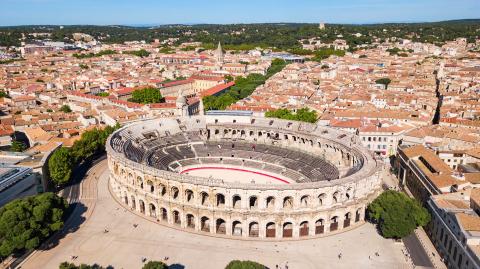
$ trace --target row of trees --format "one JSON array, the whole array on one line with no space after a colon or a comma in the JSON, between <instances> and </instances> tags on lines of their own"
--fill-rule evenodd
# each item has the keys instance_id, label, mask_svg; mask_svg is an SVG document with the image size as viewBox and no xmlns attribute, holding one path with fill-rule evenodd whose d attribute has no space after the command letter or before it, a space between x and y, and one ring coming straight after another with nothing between
<instances>
[{"instance_id":1,"label":"row of trees","mask_svg":"<svg viewBox=\"0 0 480 269\"><path fill-rule=\"evenodd\" d=\"M162 101L163 99L159 89L158 88L150 87L145 87L147 88L140 89L133 91L132 96L133 97L129 99L129 101L137 103L146 104L158 103Z\"/></svg>"},{"instance_id":2,"label":"row of trees","mask_svg":"<svg viewBox=\"0 0 480 269\"><path fill-rule=\"evenodd\" d=\"M265 269L265 266L256 262L250 261L245 261L233 260L227 265L225 269ZM59 269L103 269L105 268L96 264L90 265L82 264L78 266L72 263L66 262L60 263ZM164 263L160 261L148 261L141 269L167 269L170 267Z\"/></svg>"},{"instance_id":3,"label":"row of trees","mask_svg":"<svg viewBox=\"0 0 480 269\"><path fill-rule=\"evenodd\" d=\"M0 209L0 256L3 258L20 251L29 250L36 248L48 237L54 232L62 228L64 224L64 213L68 206L67 202L62 198L53 193L44 193L37 195L11 201Z\"/></svg>"},{"instance_id":4,"label":"row of trees","mask_svg":"<svg viewBox=\"0 0 480 269\"><path fill-rule=\"evenodd\" d=\"M147 57L150 55L150 52L149 52L144 49L139 49L141 50L127 51L123 51L123 55L124 54L134 55L142 58Z\"/></svg>"},{"instance_id":5,"label":"row of trees","mask_svg":"<svg viewBox=\"0 0 480 269\"><path fill-rule=\"evenodd\" d=\"M92 58L96 57L100 57L106 55L118 54L117 53L117 52L113 50L103 50L97 53L82 53L78 54L78 53L73 54L73 58L74 57L78 59Z\"/></svg>"},{"instance_id":6,"label":"row of trees","mask_svg":"<svg viewBox=\"0 0 480 269\"><path fill-rule=\"evenodd\" d=\"M58 149L53 153L48 162L49 173L51 179L57 186L66 184L71 179L74 167L85 161L91 161L94 157L104 153L106 140L110 134L120 127L118 124L114 127L108 126L103 129L95 129L84 132L79 140L76 141L71 148L62 147Z\"/></svg>"},{"instance_id":7,"label":"row of trees","mask_svg":"<svg viewBox=\"0 0 480 269\"><path fill-rule=\"evenodd\" d=\"M270 111L265 112L265 117L276 118L290 120L301 121L305 122L314 123L317 121L318 115L317 117L317 113L315 110L311 110L308 108L301 108L303 109L299 109L295 112L292 111L287 109L281 109Z\"/></svg>"},{"instance_id":8,"label":"row of trees","mask_svg":"<svg viewBox=\"0 0 480 269\"><path fill-rule=\"evenodd\" d=\"M208 96L203 98L204 108L207 110L223 110L232 104L242 99L247 97L252 94L255 89L260 85L264 84L266 80L272 76L276 73L281 71L287 64L286 62L280 59L274 59L266 75L255 74L251 74L246 77L237 77L235 80L235 85L231 87L231 89L219 96Z\"/></svg>"}]
</instances>

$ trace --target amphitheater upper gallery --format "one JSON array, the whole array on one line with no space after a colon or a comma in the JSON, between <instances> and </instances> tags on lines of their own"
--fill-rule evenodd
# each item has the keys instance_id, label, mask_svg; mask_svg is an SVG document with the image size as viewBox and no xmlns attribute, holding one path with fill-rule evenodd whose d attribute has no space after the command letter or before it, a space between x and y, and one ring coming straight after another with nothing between
<instances>
[{"instance_id":1,"label":"amphitheater upper gallery","mask_svg":"<svg viewBox=\"0 0 480 269\"><path fill-rule=\"evenodd\" d=\"M380 165L365 148L361 146L355 135L313 124L284 120L256 117L250 112L215 111L204 116L199 116L156 119L136 122L118 130L108 139L107 148L111 190L119 201L132 210L161 224L192 232L228 237L261 240L291 238L311 238L354 228L364 222L366 205L380 193L381 185L378 169Z\"/></svg>"}]
</instances>

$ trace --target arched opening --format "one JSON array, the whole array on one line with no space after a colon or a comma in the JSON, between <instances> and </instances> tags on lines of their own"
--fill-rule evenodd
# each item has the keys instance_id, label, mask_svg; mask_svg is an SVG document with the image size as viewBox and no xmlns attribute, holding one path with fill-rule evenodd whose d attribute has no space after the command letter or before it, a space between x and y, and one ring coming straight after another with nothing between
<instances>
[{"instance_id":1,"label":"arched opening","mask_svg":"<svg viewBox=\"0 0 480 269\"><path fill-rule=\"evenodd\" d=\"M302 195L300 202L300 206L305 208L309 206L309 202L310 198L308 195L304 195L303 197Z\"/></svg>"},{"instance_id":2,"label":"arched opening","mask_svg":"<svg viewBox=\"0 0 480 269\"><path fill-rule=\"evenodd\" d=\"M332 197L334 205L335 204L337 203L340 202L340 194L337 190L333 195Z\"/></svg>"},{"instance_id":3,"label":"arched opening","mask_svg":"<svg viewBox=\"0 0 480 269\"><path fill-rule=\"evenodd\" d=\"M315 223L315 234L323 234L324 232L324 220L322 219L318 219Z\"/></svg>"},{"instance_id":4,"label":"arched opening","mask_svg":"<svg viewBox=\"0 0 480 269\"><path fill-rule=\"evenodd\" d=\"M308 221L303 221L305 222L301 222L299 232L300 236L308 236L309 234L309 226Z\"/></svg>"},{"instance_id":5,"label":"arched opening","mask_svg":"<svg viewBox=\"0 0 480 269\"><path fill-rule=\"evenodd\" d=\"M241 236L242 234L242 225L240 221L234 221L232 224L232 235L235 236Z\"/></svg>"},{"instance_id":6,"label":"arched opening","mask_svg":"<svg viewBox=\"0 0 480 269\"><path fill-rule=\"evenodd\" d=\"M194 194L192 190L186 190L185 193L186 201L190 203L193 202L194 196Z\"/></svg>"},{"instance_id":7,"label":"arched opening","mask_svg":"<svg viewBox=\"0 0 480 269\"><path fill-rule=\"evenodd\" d=\"M154 193L155 189L153 182L150 180L148 180L147 183L147 187L150 192L150 193Z\"/></svg>"},{"instance_id":8,"label":"arched opening","mask_svg":"<svg viewBox=\"0 0 480 269\"><path fill-rule=\"evenodd\" d=\"M209 200L209 196L206 192L202 192L201 195L201 205L205 206L209 206L210 205Z\"/></svg>"},{"instance_id":9,"label":"arched opening","mask_svg":"<svg viewBox=\"0 0 480 269\"><path fill-rule=\"evenodd\" d=\"M173 212L173 216L174 224L178 225L179 226L181 225L181 221L180 214L178 211L174 210Z\"/></svg>"},{"instance_id":10,"label":"arched opening","mask_svg":"<svg viewBox=\"0 0 480 269\"><path fill-rule=\"evenodd\" d=\"M187 228L191 228L194 229L195 227L195 220L193 215L191 214L187 214L186 218L187 224Z\"/></svg>"},{"instance_id":11,"label":"arched opening","mask_svg":"<svg viewBox=\"0 0 480 269\"><path fill-rule=\"evenodd\" d=\"M283 208L288 209L292 209L293 207L293 198L289 196L288 196L284 198L283 203Z\"/></svg>"},{"instance_id":12,"label":"arched opening","mask_svg":"<svg viewBox=\"0 0 480 269\"><path fill-rule=\"evenodd\" d=\"M258 206L258 200L256 196L251 196L249 199L249 205L250 209L256 209Z\"/></svg>"},{"instance_id":13,"label":"arched opening","mask_svg":"<svg viewBox=\"0 0 480 269\"><path fill-rule=\"evenodd\" d=\"M168 219L167 210L165 208L161 208L161 218L163 221L167 221Z\"/></svg>"},{"instance_id":14,"label":"arched opening","mask_svg":"<svg viewBox=\"0 0 480 269\"><path fill-rule=\"evenodd\" d=\"M267 196L266 203L266 208L271 210L274 209L275 205L275 197L271 196L269 196L268 198Z\"/></svg>"},{"instance_id":15,"label":"arched opening","mask_svg":"<svg viewBox=\"0 0 480 269\"><path fill-rule=\"evenodd\" d=\"M323 193L319 195L318 196L318 205L321 206L325 204L326 199L326 195L327 194Z\"/></svg>"},{"instance_id":16,"label":"arched opening","mask_svg":"<svg viewBox=\"0 0 480 269\"><path fill-rule=\"evenodd\" d=\"M166 189L165 185L161 184L159 186L160 195L163 196L166 194Z\"/></svg>"},{"instance_id":17,"label":"arched opening","mask_svg":"<svg viewBox=\"0 0 480 269\"><path fill-rule=\"evenodd\" d=\"M216 193L216 203L217 207L224 207L225 205L225 196L222 194L218 193L217 195Z\"/></svg>"},{"instance_id":18,"label":"arched opening","mask_svg":"<svg viewBox=\"0 0 480 269\"><path fill-rule=\"evenodd\" d=\"M330 223L331 221L330 226L330 231L336 231L338 228L338 218L339 217L335 216L331 218Z\"/></svg>"},{"instance_id":19,"label":"arched opening","mask_svg":"<svg viewBox=\"0 0 480 269\"><path fill-rule=\"evenodd\" d=\"M174 200L178 199L179 195L179 189L176 187L172 187L171 189L171 193L172 197Z\"/></svg>"},{"instance_id":20,"label":"arched opening","mask_svg":"<svg viewBox=\"0 0 480 269\"><path fill-rule=\"evenodd\" d=\"M353 190L354 189L351 188L347 189L347 190L345 195L347 200L351 199L353 196Z\"/></svg>"},{"instance_id":21,"label":"arched opening","mask_svg":"<svg viewBox=\"0 0 480 269\"><path fill-rule=\"evenodd\" d=\"M143 200L139 200L140 212L143 214L145 214L145 204Z\"/></svg>"},{"instance_id":22,"label":"arched opening","mask_svg":"<svg viewBox=\"0 0 480 269\"><path fill-rule=\"evenodd\" d=\"M136 209L136 201L134 196L132 194L131 199L131 207L132 209Z\"/></svg>"},{"instance_id":23,"label":"arched opening","mask_svg":"<svg viewBox=\"0 0 480 269\"><path fill-rule=\"evenodd\" d=\"M292 223L288 222L287 222L283 224L283 237L286 238L292 237L293 231L293 227Z\"/></svg>"},{"instance_id":24,"label":"arched opening","mask_svg":"<svg viewBox=\"0 0 480 269\"><path fill-rule=\"evenodd\" d=\"M238 195L234 195L232 199L232 204L233 208L237 209L241 208L241 197Z\"/></svg>"},{"instance_id":25,"label":"arched opening","mask_svg":"<svg viewBox=\"0 0 480 269\"><path fill-rule=\"evenodd\" d=\"M156 208L154 204L150 203L149 206L149 213L151 217L155 217L156 219Z\"/></svg>"},{"instance_id":26,"label":"arched opening","mask_svg":"<svg viewBox=\"0 0 480 269\"><path fill-rule=\"evenodd\" d=\"M356 222L360 221L361 215L361 213L362 209L360 208L356 210L355 222Z\"/></svg>"},{"instance_id":27,"label":"arched opening","mask_svg":"<svg viewBox=\"0 0 480 269\"><path fill-rule=\"evenodd\" d=\"M124 195L124 202L127 206L129 204L128 199L128 197L126 193Z\"/></svg>"},{"instance_id":28,"label":"arched opening","mask_svg":"<svg viewBox=\"0 0 480 269\"><path fill-rule=\"evenodd\" d=\"M349 212L345 214L345 217L343 227L345 228L350 226L351 218L351 213Z\"/></svg>"},{"instance_id":29,"label":"arched opening","mask_svg":"<svg viewBox=\"0 0 480 269\"><path fill-rule=\"evenodd\" d=\"M276 237L276 230L275 223L273 222L269 222L268 224L267 222L266 229L266 237L268 238L272 238Z\"/></svg>"},{"instance_id":30,"label":"arched opening","mask_svg":"<svg viewBox=\"0 0 480 269\"><path fill-rule=\"evenodd\" d=\"M201 231L208 232L210 232L210 221L208 217L205 216L201 218L201 226L200 224Z\"/></svg>"},{"instance_id":31,"label":"arched opening","mask_svg":"<svg viewBox=\"0 0 480 269\"><path fill-rule=\"evenodd\" d=\"M226 234L226 224L224 220L222 219L217 219L216 222L216 233L219 234Z\"/></svg>"},{"instance_id":32,"label":"arched opening","mask_svg":"<svg viewBox=\"0 0 480 269\"><path fill-rule=\"evenodd\" d=\"M257 222L253 222L249 224L249 237L258 237L259 235L259 226Z\"/></svg>"}]
</instances>

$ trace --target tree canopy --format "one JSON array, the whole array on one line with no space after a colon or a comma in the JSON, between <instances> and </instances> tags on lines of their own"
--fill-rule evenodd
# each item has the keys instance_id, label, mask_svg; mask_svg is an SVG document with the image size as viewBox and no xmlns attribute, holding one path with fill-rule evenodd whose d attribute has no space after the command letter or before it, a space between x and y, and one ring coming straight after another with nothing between
<instances>
[{"instance_id":1,"label":"tree canopy","mask_svg":"<svg viewBox=\"0 0 480 269\"><path fill-rule=\"evenodd\" d=\"M370 204L367 209L369 217L377 223L383 236L387 238L402 238L410 234L419 226L425 226L430 221L431 217L427 210L419 202L403 193L391 190L388 190L383 193Z\"/></svg>"},{"instance_id":2,"label":"tree canopy","mask_svg":"<svg viewBox=\"0 0 480 269\"><path fill-rule=\"evenodd\" d=\"M218 96L207 96L202 99L206 110L223 110L232 104L238 101L251 95L258 86L264 84L266 80L272 76L276 73L281 71L287 64L285 61L278 59L274 59L272 63L265 76L258 74L251 74L246 77L237 77L235 80L235 85L231 87L228 91Z\"/></svg>"},{"instance_id":3,"label":"tree canopy","mask_svg":"<svg viewBox=\"0 0 480 269\"><path fill-rule=\"evenodd\" d=\"M141 268L144 269L166 269L169 267L166 264L160 261L149 261Z\"/></svg>"},{"instance_id":4,"label":"tree canopy","mask_svg":"<svg viewBox=\"0 0 480 269\"><path fill-rule=\"evenodd\" d=\"M22 152L28 147L21 141L16 140L12 142L11 147L11 151L18 152Z\"/></svg>"},{"instance_id":5,"label":"tree canopy","mask_svg":"<svg viewBox=\"0 0 480 269\"><path fill-rule=\"evenodd\" d=\"M72 111L71 109L68 105L64 104L66 105L62 105L62 108L61 106L60 111L64 112L65 113L71 113Z\"/></svg>"},{"instance_id":6,"label":"tree canopy","mask_svg":"<svg viewBox=\"0 0 480 269\"><path fill-rule=\"evenodd\" d=\"M141 50L127 51L123 51L123 55L124 54L134 55L142 58L147 57L150 55L150 52L149 52L144 49L139 49Z\"/></svg>"},{"instance_id":7,"label":"tree canopy","mask_svg":"<svg viewBox=\"0 0 480 269\"><path fill-rule=\"evenodd\" d=\"M252 261L247 261L233 260L224 268L227 269L264 269L267 267L259 263Z\"/></svg>"},{"instance_id":8,"label":"tree canopy","mask_svg":"<svg viewBox=\"0 0 480 269\"><path fill-rule=\"evenodd\" d=\"M145 87L147 88L140 89L133 91L132 96L129 101L137 103L146 104L157 103L161 102L163 98L161 94L159 89L152 87Z\"/></svg>"},{"instance_id":9,"label":"tree canopy","mask_svg":"<svg viewBox=\"0 0 480 269\"><path fill-rule=\"evenodd\" d=\"M281 109L270 111L265 112L265 117L277 118L289 120L303 121L304 122L314 123L317 121L318 115L317 117L317 112L315 110L311 110L308 108L301 108L303 109L298 109L296 113L293 112L287 109Z\"/></svg>"},{"instance_id":10,"label":"tree canopy","mask_svg":"<svg viewBox=\"0 0 480 269\"><path fill-rule=\"evenodd\" d=\"M0 256L5 257L15 252L26 249L28 250L33 249L39 246L41 242L54 232L62 228L64 223L63 220L64 212L68 206L67 202L62 198L53 193L45 193L38 195L11 201L0 209Z\"/></svg>"},{"instance_id":11,"label":"tree canopy","mask_svg":"<svg viewBox=\"0 0 480 269\"><path fill-rule=\"evenodd\" d=\"M70 179L72 175L72 171L75 166L85 161L91 161L96 156L102 154L105 150L105 144L109 135L113 133L117 129L121 127L117 124L115 127L108 126L103 129L95 129L84 132L79 140L75 141L71 148L66 148L62 147L54 152L48 161L48 165L51 179L57 185L62 185L67 183Z\"/></svg>"},{"instance_id":12,"label":"tree canopy","mask_svg":"<svg viewBox=\"0 0 480 269\"><path fill-rule=\"evenodd\" d=\"M70 150L66 148L59 148L53 153L48 162L49 173L52 181L57 185L62 185L68 182L72 174L73 163L73 159Z\"/></svg>"},{"instance_id":13,"label":"tree canopy","mask_svg":"<svg viewBox=\"0 0 480 269\"><path fill-rule=\"evenodd\" d=\"M380 78L382 79L377 79L375 82L375 83L380 84L386 85L385 86L385 88L388 88L388 86L391 82L391 79L387 78Z\"/></svg>"}]
</instances>

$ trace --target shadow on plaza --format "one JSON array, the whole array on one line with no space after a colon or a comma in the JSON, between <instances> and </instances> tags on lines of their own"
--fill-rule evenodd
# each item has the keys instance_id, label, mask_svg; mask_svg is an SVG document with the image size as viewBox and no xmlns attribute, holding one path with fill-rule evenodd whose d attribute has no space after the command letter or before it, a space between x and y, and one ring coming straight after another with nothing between
<instances>
[{"instance_id":1,"label":"shadow on plaza","mask_svg":"<svg viewBox=\"0 0 480 269\"><path fill-rule=\"evenodd\" d=\"M64 238L67 234L76 232L79 228L81 224L85 222L86 218L82 215L87 211L87 207L81 202L76 202L78 203L71 204L66 212L66 217L67 216L65 221L64 226L60 231L56 233L46 242L38 250L47 250L51 249L55 247L59 244L60 240Z\"/></svg>"},{"instance_id":2,"label":"shadow on plaza","mask_svg":"<svg viewBox=\"0 0 480 269\"><path fill-rule=\"evenodd\" d=\"M184 265L180 264L173 264L167 267L170 269L184 269L185 267Z\"/></svg>"}]
</instances>

